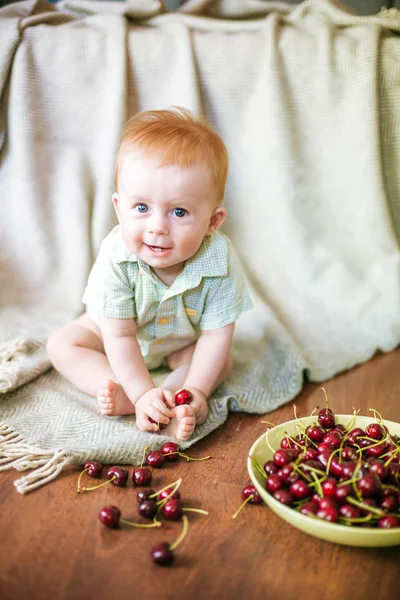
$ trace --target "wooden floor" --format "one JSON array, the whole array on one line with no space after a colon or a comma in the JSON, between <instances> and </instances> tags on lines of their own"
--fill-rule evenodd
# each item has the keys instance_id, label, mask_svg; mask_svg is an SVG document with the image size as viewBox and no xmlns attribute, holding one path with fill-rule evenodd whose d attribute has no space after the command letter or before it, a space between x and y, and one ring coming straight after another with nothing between
<instances>
[{"instance_id":1,"label":"wooden floor","mask_svg":"<svg viewBox=\"0 0 400 600\"><path fill-rule=\"evenodd\" d=\"M117 504L127 519L136 520L136 495L130 484L125 490L109 485L99 490L78 496L76 490L78 469L71 469L54 482L26 496L19 495L12 484L18 475L14 472L0 473L0 599L5 600L87 600L153 599L158 600L261 599L272 600L393 600L400 597L400 547L379 549L350 548L321 541L300 532L279 519L266 506L247 506L234 522L231 517L241 502L241 490L248 481L246 458L251 444L265 429L260 416L232 414L222 427L192 449L192 456L212 455L212 460L196 463L182 461L155 472L154 486L158 488L180 477L184 478L181 489L185 505L209 510L209 516L189 514L190 522L187 537L176 551L177 562L170 568L154 566L149 555L152 545L163 540L171 542L179 535L181 523L168 522L162 529L141 530L125 527L120 530L108 530L97 520L97 511L106 504ZM333 411L349 413L355 406L365 415L372 406L390 420L400 421L400 349L389 354L377 356L367 363L325 383ZM306 384L301 394L296 400L299 416L308 415L316 405L323 405L323 396L319 384ZM293 417L292 402L267 417L278 424Z\"/></svg>"}]
</instances>

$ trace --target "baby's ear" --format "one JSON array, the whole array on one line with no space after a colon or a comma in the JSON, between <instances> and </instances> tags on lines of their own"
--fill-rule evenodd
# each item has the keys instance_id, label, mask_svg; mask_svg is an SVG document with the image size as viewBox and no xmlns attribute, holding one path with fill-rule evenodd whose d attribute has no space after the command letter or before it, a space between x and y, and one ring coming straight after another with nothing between
<instances>
[{"instance_id":1,"label":"baby's ear","mask_svg":"<svg viewBox=\"0 0 400 600\"><path fill-rule=\"evenodd\" d=\"M119 220L119 195L116 193L115 192L112 196L112 201L116 214Z\"/></svg>"},{"instance_id":2,"label":"baby's ear","mask_svg":"<svg viewBox=\"0 0 400 600\"><path fill-rule=\"evenodd\" d=\"M209 226L206 235L210 235L214 233L221 226L225 220L227 215L227 212L225 208L221 206L217 206L214 210L211 216Z\"/></svg>"}]
</instances>

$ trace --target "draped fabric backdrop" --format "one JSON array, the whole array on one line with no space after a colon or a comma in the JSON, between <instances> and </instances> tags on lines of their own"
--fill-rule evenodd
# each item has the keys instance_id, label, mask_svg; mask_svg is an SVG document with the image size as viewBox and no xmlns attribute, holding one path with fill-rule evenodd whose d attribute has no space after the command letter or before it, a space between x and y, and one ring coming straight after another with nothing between
<instances>
[{"instance_id":1,"label":"draped fabric backdrop","mask_svg":"<svg viewBox=\"0 0 400 600\"><path fill-rule=\"evenodd\" d=\"M102 417L94 400L76 390L49 367L44 344L51 329L82 312L81 296L89 271L101 241L115 223L112 203L114 159L124 121L138 111L180 105L205 116L226 141L230 155L230 171L225 200L229 215L224 230L232 240L248 281L255 308L240 317L234 343L235 370L210 400L210 415L186 447L222 424L229 410L265 413L294 398L301 389L304 371L312 381L321 381L370 358L377 350L389 352L400 342L400 12L392 9L370 17L357 17L329 0L308 0L298 6L258 2L223 2L189 2L180 13L166 14L159 0L136 0L124 3L68 0L55 4L29 0L0 9L0 194L2 209L0 224L0 412L0 468L34 469L15 483L22 494L54 478L65 465L93 457L104 462L135 463L147 443L157 448L166 437L137 432L134 417Z\"/></svg>"}]
</instances>

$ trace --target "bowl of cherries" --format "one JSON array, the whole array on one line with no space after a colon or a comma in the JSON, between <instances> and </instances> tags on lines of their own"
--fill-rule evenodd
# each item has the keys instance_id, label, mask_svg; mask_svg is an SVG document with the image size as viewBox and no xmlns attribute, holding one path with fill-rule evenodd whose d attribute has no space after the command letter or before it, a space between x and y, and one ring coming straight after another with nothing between
<instances>
[{"instance_id":1,"label":"bowl of cherries","mask_svg":"<svg viewBox=\"0 0 400 600\"><path fill-rule=\"evenodd\" d=\"M308 534L332 542L352 546L375 547L400 545L400 424L382 419L373 409L373 417L354 415L336 415L327 405L315 416L295 419L273 427L257 439L250 450L248 461L248 470L253 483L265 503L279 516L291 525Z\"/></svg>"}]
</instances>

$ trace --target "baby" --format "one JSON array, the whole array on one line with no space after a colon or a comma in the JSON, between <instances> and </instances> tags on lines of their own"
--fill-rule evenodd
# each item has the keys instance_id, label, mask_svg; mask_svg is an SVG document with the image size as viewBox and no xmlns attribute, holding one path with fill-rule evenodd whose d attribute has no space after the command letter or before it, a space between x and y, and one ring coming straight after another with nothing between
<instances>
[{"instance_id":1,"label":"baby","mask_svg":"<svg viewBox=\"0 0 400 600\"><path fill-rule=\"evenodd\" d=\"M116 160L115 179L116 191L111 197L119 223L103 241L88 280L83 299L87 312L55 331L48 340L47 350L53 366L79 389L97 399L101 414L110 416L135 414L137 427L142 431L158 431L158 423L167 425L163 432L183 441L190 438L196 425L205 422L208 410L207 401L214 389L224 381L232 370L231 345L235 322L241 313L252 306L240 272L236 266L228 238L218 230L226 218L226 210L222 205L228 168L228 155L224 143L214 130L182 107L169 110L150 111L137 114L127 122ZM149 371L166 365L171 371L160 388L156 386ZM194 395L190 404L175 406L175 393L184 387Z\"/></svg>"}]
</instances>

